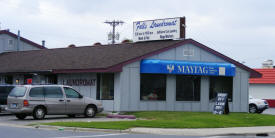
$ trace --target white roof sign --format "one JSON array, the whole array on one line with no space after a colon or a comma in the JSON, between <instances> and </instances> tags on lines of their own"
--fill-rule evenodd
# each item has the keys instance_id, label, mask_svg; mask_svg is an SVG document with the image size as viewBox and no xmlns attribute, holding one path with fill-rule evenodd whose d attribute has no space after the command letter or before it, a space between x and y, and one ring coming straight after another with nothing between
<instances>
[{"instance_id":1,"label":"white roof sign","mask_svg":"<svg viewBox=\"0 0 275 138\"><path fill-rule=\"evenodd\" d=\"M162 19L143 21L138 21L133 23L133 40L134 42L143 41L162 40L171 39L175 39L184 38L184 36L185 18L181 18L177 17L179 18L172 18Z\"/></svg>"}]
</instances>

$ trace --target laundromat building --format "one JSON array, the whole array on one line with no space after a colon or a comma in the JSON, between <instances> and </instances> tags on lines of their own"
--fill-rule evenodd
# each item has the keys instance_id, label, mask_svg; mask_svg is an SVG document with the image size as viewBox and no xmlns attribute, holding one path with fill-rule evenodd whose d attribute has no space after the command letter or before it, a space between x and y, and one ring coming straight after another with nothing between
<instances>
[{"instance_id":1,"label":"laundromat building","mask_svg":"<svg viewBox=\"0 0 275 138\"><path fill-rule=\"evenodd\" d=\"M205 112L212 111L215 97L218 92L228 93L229 103L229 108L231 112L248 112L248 96L249 78L256 78L262 75L254 70L192 39L184 39L182 40L172 40L152 41L129 43L64 48L36 50L16 52L8 52L0 54L0 84L26 84L31 79L31 84L59 84L70 85L82 94L100 100L103 104L105 111L201 111Z\"/></svg>"}]
</instances>

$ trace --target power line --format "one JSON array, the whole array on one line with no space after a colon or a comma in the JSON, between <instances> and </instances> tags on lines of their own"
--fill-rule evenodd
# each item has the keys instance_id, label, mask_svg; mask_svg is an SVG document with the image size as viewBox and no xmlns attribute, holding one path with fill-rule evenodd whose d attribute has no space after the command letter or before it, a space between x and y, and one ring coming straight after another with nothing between
<instances>
[{"instance_id":1,"label":"power line","mask_svg":"<svg viewBox=\"0 0 275 138\"><path fill-rule=\"evenodd\" d=\"M116 26L120 25L121 23L121 25L125 22L121 21L117 21L113 20L114 21L106 21L103 23L109 24L111 27L112 25L113 31L108 34L108 38L110 39L111 37L112 43L113 44L115 44L115 39L116 37L118 41L119 39L119 34L117 34L119 33L115 34L115 30Z\"/></svg>"}]
</instances>

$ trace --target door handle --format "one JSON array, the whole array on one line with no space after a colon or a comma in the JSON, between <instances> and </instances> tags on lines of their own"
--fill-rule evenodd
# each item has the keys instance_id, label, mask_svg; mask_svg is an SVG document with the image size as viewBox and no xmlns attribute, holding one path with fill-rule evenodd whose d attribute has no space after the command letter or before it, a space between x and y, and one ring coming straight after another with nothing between
<instances>
[{"instance_id":1,"label":"door handle","mask_svg":"<svg viewBox=\"0 0 275 138\"><path fill-rule=\"evenodd\" d=\"M70 100L67 100L67 102L70 102Z\"/></svg>"},{"instance_id":2,"label":"door handle","mask_svg":"<svg viewBox=\"0 0 275 138\"><path fill-rule=\"evenodd\" d=\"M65 101L61 99L58 101L62 102Z\"/></svg>"}]
</instances>

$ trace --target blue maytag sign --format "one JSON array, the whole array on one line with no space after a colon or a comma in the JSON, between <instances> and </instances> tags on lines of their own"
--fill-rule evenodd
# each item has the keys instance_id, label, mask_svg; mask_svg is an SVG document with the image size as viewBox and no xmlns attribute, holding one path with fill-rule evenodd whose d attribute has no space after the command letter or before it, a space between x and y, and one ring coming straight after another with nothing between
<instances>
[{"instance_id":1,"label":"blue maytag sign","mask_svg":"<svg viewBox=\"0 0 275 138\"><path fill-rule=\"evenodd\" d=\"M235 65L228 63L223 63L203 62L193 62L187 61L167 60L166 60L146 59L141 61L140 69L140 73L151 73L170 74L176 74L195 75L200 75L219 76L235 76Z\"/></svg>"}]
</instances>

